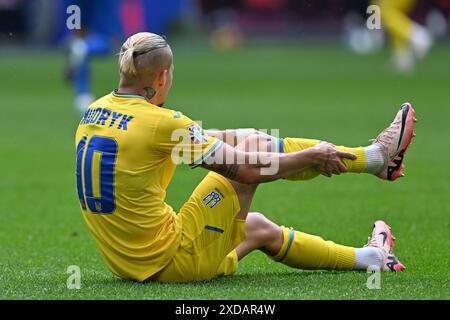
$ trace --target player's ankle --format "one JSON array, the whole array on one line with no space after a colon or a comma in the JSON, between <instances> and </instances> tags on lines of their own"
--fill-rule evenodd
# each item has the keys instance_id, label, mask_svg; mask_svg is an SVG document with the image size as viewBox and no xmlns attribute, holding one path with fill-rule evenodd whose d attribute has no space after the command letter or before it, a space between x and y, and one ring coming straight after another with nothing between
<instances>
[{"instance_id":1,"label":"player's ankle","mask_svg":"<svg viewBox=\"0 0 450 320\"><path fill-rule=\"evenodd\" d=\"M355 248L355 261L354 270L365 270L372 266L376 266L381 268L383 265L383 253L381 248L373 247L365 247L361 248Z\"/></svg>"},{"instance_id":2,"label":"player's ankle","mask_svg":"<svg viewBox=\"0 0 450 320\"><path fill-rule=\"evenodd\" d=\"M387 162L387 155L385 149L380 146L376 144L371 145L364 148L365 153L366 163L364 171L365 173L378 174L382 171L385 166Z\"/></svg>"}]
</instances>

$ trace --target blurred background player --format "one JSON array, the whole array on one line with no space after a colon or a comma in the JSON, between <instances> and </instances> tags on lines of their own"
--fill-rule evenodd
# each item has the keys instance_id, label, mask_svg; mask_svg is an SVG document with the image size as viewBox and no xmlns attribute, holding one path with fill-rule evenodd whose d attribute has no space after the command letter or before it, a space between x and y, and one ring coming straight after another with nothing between
<instances>
[{"instance_id":1,"label":"blurred background player","mask_svg":"<svg viewBox=\"0 0 450 320\"><path fill-rule=\"evenodd\" d=\"M77 5L81 12L81 30L70 30L66 36L66 63L64 71L64 78L72 84L75 96L75 106L79 113L83 113L96 98L92 92L91 81L91 57L105 56L117 50L124 38L137 32L148 30L162 34L166 33L171 22L183 12L191 1L187 0L167 0L160 2L149 0L64 0L63 10L72 5Z\"/></svg>"},{"instance_id":2,"label":"blurred background player","mask_svg":"<svg viewBox=\"0 0 450 320\"><path fill-rule=\"evenodd\" d=\"M243 41L243 37L239 27L238 18L238 13L241 9L241 1L237 0L232 0L228 1L224 0L218 0L214 1L210 0L200 0L199 4L205 18L205 27L209 32L210 44L218 50L230 50L239 48Z\"/></svg>"},{"instance_id":3,"label":"blurred background player","mask_svg":"<svg viewBox=\"0 0 450 320\"><path fill-rule=\"evenodd\" d=\"M91 56L104 55L112 52L115 47L115 41L122 39L122 28L119 16L119 9L121 2L118 0L98 0L94 1L84 0L66 0L66 6L76 5L80 8L81 14L81 22L82 26L80 30L73 30L69 36L67 50L66 63L64 73L65 79L71 82L74 90L75 98L75 107L82 114L95 99L92 93L90 79L91 70L90 61Z\"/></svg>"},{"instance_id":4,"label":"blurred background player","mask_svg":"<svg viewBox=\"0 0 450 320\"><path fill-rule=\"evenodd\" d=\"M433 43L433 39L431 33L422 25L414 21L408 16L417 4L417 0L373 0L372 3L379 6L381 10L381 17L383 29L389 36L393 52L393 63L395 68L401 72L411 72L417 61L424 58L430 49Z\"/></svg>"}]
</instances>

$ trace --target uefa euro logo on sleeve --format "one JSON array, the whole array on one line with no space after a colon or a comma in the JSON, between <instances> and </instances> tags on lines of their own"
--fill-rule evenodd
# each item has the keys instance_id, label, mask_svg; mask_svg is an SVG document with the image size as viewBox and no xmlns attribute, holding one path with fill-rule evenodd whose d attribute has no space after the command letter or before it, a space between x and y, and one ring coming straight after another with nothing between
<instances>
[{"instance_id":1,"label":"uefa euro logo on sleeve","mask_svg":"<svg viewBox=\"0 0 450 320\"><path fill-rule=\"evenodd\" d=\"M207 142L207 138L204 135L202 128L196 124L192 124L189 128L189 135L191 140L193 144L199 144Z\"/></svg>"}]
</instances>

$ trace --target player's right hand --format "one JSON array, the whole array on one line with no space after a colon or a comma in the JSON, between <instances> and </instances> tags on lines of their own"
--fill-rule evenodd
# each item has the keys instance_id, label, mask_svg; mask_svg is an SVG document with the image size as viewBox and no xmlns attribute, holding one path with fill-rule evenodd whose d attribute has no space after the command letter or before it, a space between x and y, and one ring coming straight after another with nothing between
<instances>
[{"instance_id":1,"label":"player's right hand","mask_svg":"<svg viewBox=\"0 0 450 320\"><path fill-rule=\"evenodd\" d=\"M356 155L352 153L339 150L333 144L326 142L322 142L317 145L313 147L315 153L314 160L315 166L320 172L323 175L330 177L334 174L339 175L347 171L347 169L342 159L346 158L347 159L354 160L358 159Z\"/></svg>"}]
</instances>

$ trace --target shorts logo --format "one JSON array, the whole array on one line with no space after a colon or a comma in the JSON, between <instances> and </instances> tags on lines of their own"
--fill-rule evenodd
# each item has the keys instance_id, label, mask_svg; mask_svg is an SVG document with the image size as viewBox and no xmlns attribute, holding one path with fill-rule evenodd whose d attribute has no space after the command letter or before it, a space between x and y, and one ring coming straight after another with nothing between
<instances>
[{"instance_id":1,"label":"shorts logo","mask_svg":"<svg viewBox=\"0 0 450 320\"><path fill-rule=\"evenodd\" d=\"M216 188L215 187L214 191L210 192L207 196L203 198L203 203L204 201L205 205L211 208L215 207L220 201L224 198L222 193Z\"/></svg>"}]
</instances>

